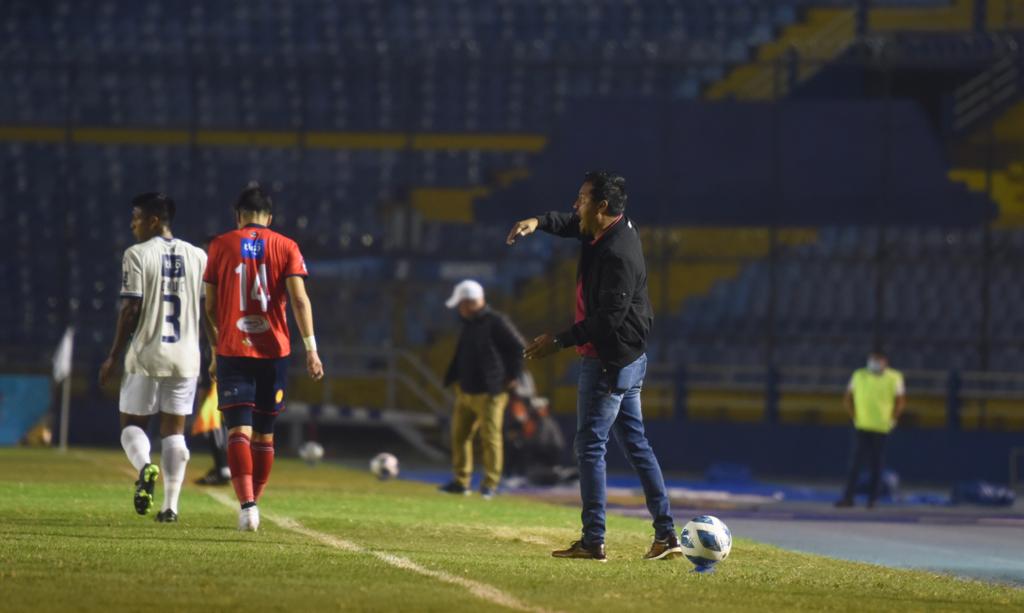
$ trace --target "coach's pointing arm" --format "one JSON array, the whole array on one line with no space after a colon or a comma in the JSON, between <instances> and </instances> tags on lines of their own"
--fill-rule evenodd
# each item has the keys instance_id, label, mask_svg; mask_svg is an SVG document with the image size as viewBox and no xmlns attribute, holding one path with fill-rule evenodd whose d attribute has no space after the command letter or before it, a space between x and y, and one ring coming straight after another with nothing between
<instances>
[{"instance_id":1,"label":"coach's pointing arm","mask_svg":"<svg viewBox=\"0 0 1024 613\"><path fill-rule=\"evenodd\" d=\"M541 215L516 222L513 226L506 240L506 244L513 245L519 236L528 236L538 229L554 235L570 238L576 238L580 237L579 218L575 213L552 211Z\"/></svg>"}]
</instances>

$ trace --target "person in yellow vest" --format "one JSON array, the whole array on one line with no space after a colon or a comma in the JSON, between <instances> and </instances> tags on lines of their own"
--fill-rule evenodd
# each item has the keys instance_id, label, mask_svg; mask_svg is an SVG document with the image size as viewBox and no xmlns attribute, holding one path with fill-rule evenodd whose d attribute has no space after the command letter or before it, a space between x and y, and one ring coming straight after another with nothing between
<instances>
[{"instance_id":1,"label":"person in yellow vest","mask_svg":"<svg viewBox=\"0 0 1024 613\"><path fill-rule=\"evenodd\" d=\"M869 354L866 367L858 369L853 373L843 400L846 409L853 421L856 436L854 452L843 496L835 503L836 507L853 507L855 490L862 466L866 463L870 472L869 491L867 507L873 509L878 495L882 466L883 450L887 436L897 422L906 404L905 388L903 376L899 371L889 368L886 355L879 350Z\"/></svg>"}]
</instances>

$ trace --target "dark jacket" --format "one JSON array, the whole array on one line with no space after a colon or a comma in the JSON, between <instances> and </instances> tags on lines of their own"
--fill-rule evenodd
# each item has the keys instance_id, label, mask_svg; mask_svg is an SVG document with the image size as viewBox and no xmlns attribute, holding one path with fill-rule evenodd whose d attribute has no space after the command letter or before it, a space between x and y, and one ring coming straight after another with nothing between
<instances>
[{"instance_id":1,"label":"dark jacket","mask_svg":"<svg viewBox=\"0 0 1024 613\"><path fill-rule=\"evenodd\" d=\"M455 354L447 370L444 381L445 386L458 382L463 392L474 394L496 394L505 390L508 382L522 375L524 340L507 316L486 306L471 320L464 320Z\"/></svg>"},{"instance_id":2,"label":"dark jacket","mask_svg":"<svg viewBox=\"0 0 1024 613\"><path fill-rule=\"evenodd\" d=\"M589 342L593 344L604 367L617 370L630 364L645 352L646 339L653 323L653 313L648 296L646 267L638 230L626 216L608 231L596 245L592 244L593 238L581 235L579 228L579 217L573 213L549 212L538 217L538 229L560 236L577 238L582 242L576 280L581 280L586 318L555 337L563 347L583 345Z\"/></svg>"}]
</instances>

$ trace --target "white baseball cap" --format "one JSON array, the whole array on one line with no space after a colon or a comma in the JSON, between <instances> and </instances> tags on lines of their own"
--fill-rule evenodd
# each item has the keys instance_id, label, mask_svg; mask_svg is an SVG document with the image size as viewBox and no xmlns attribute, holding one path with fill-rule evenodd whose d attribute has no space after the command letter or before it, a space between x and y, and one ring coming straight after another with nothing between
<instances>
[{"instance_id":1,"label":"white baseball cap","mask_svg":"<svg viewBox=\"0 0 1024 613\"><path fill-rule=\"evenodd\" d=\"M484 297L484 290L481 284L473 280L463 280L454 287L453 292L445 304L449 309L457 307L460 302L464 300L482 300Z\"/></svg>"}]
</instances>

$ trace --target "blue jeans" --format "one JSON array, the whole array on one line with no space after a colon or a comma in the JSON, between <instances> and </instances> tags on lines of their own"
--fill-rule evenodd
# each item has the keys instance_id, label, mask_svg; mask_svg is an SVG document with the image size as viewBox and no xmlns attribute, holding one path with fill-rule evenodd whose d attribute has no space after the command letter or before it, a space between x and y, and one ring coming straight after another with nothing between
<instances>
[{"instance_id":1,"label":"blue jeans","mask_svg":"<svg viewBox=\"0 0 1024 613\"><path fill-rule=\"evenodd\" d=\"M583 541L587 544L603 543L606 529L605 520L606 492L606 456L609 431L613 432L618 443L642 483L648 509L653 519L656 538L662 539L674 533L674 526L670 511L669 500L660 467L644 431L640 395L646 371L647 355L643 355L614 375L606 374L600 360L592 358L582 358L578 387L577 430L574 447L579 468L582 506Z\"/></svg>"}]
</instances>

